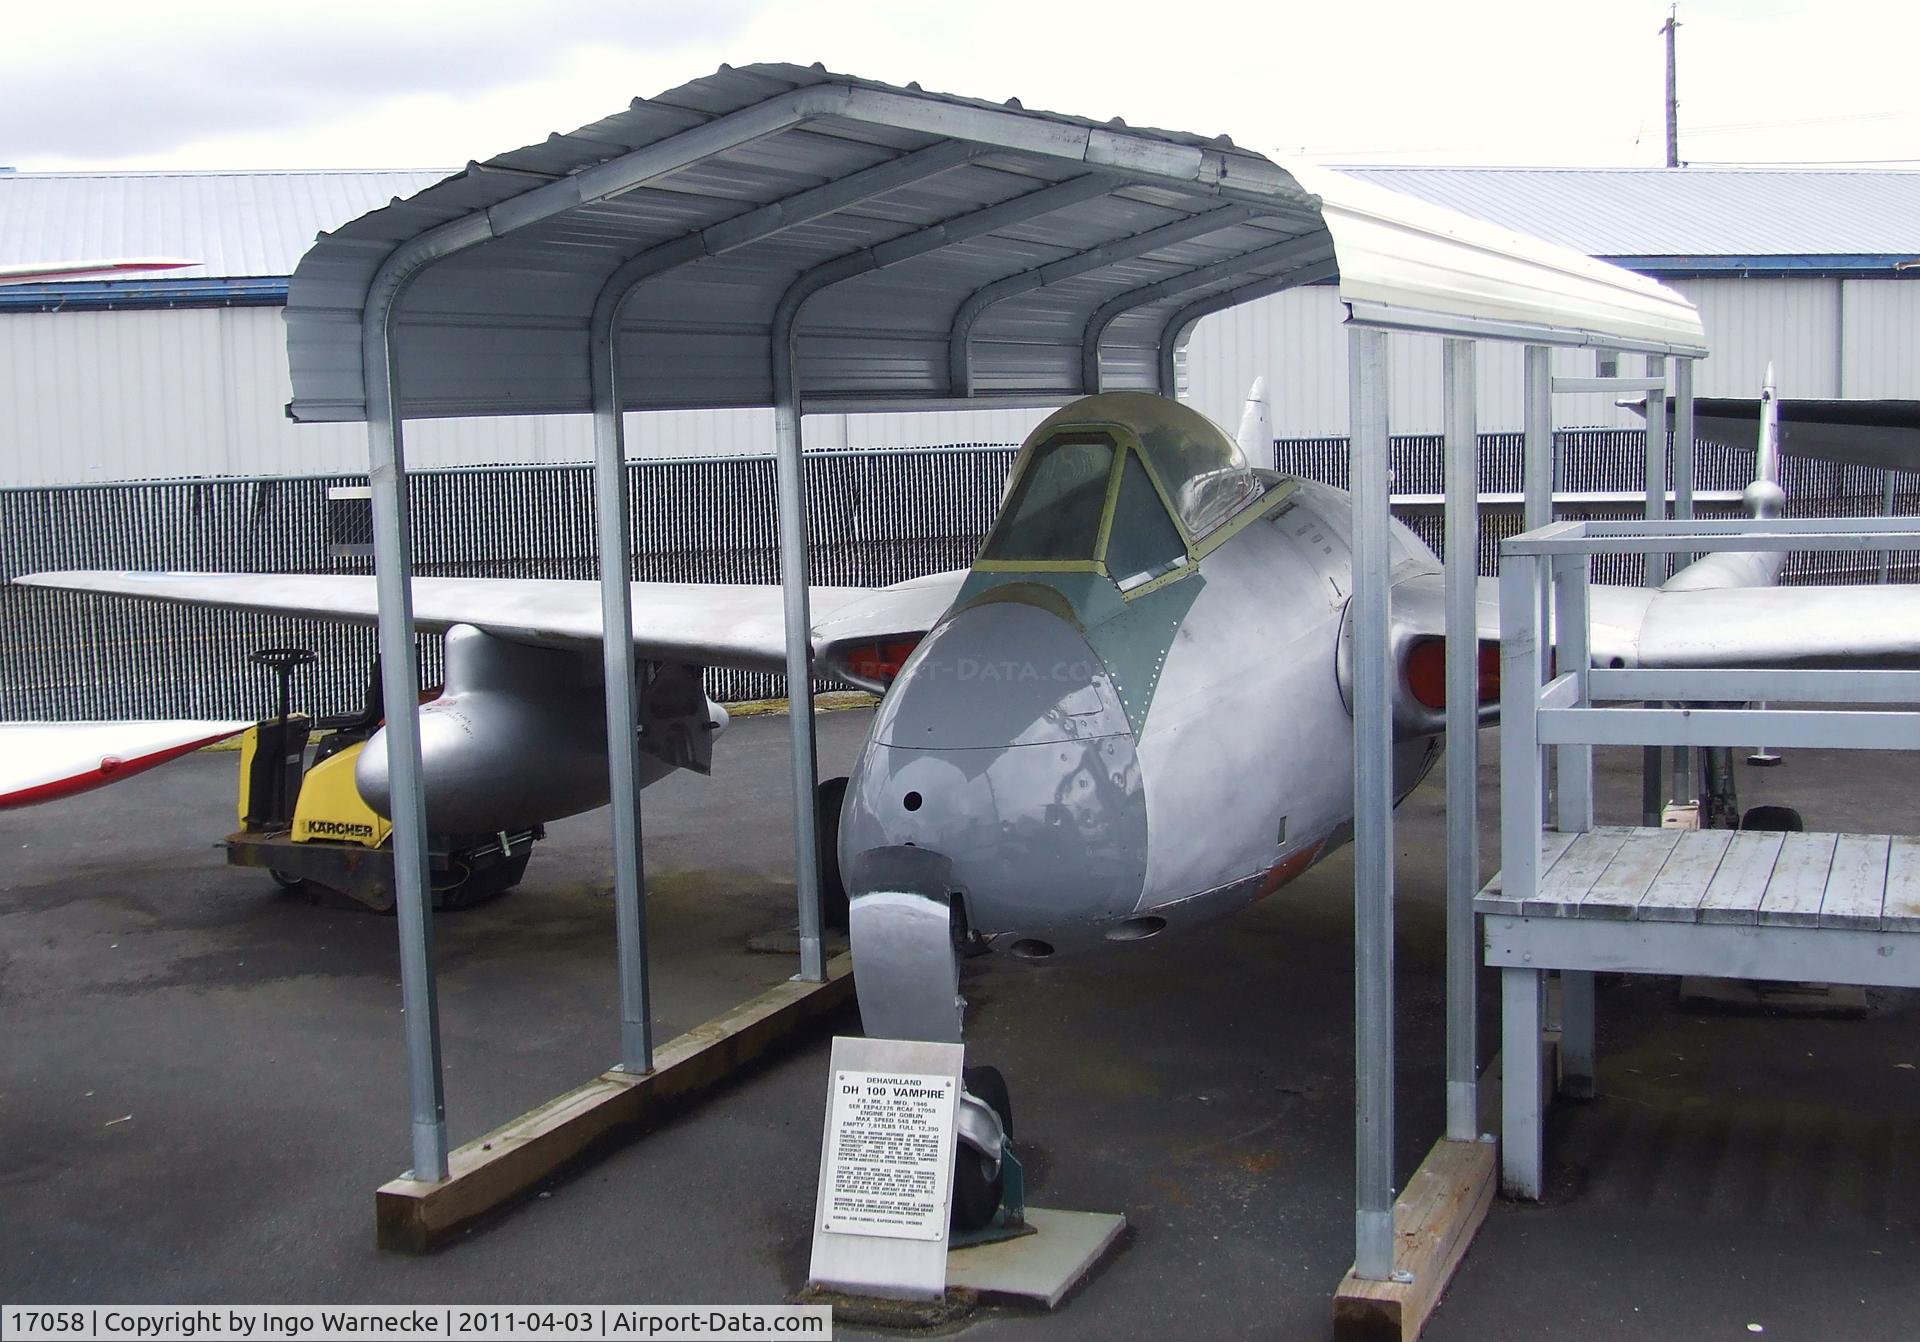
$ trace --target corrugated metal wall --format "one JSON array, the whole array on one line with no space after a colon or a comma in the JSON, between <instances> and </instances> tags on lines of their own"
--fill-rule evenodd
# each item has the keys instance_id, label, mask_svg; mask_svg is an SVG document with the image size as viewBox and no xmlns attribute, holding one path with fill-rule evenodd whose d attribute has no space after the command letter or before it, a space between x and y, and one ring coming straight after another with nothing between
<instances>
[{"instance_id":1,"label":"corrugated metal wall","mask_svg":"<svg viewBox=\"0 0 1920 1342\"><path fill-rule=\"evenodd\" d=\"M1839 363L1843 374L1839 394L1849 397L1884 397L1920 399L1920 285L1912 281L1897 282L1852 280L1844 283L1839 304L1844 321Z\"/></svg>"},{"instance_id":2,"label":"corrugated metal wall","mask_svg":"<svg viewBox=\"0 0 1920 1342\"><path fill-rule=\"evenodd\" d=\"M1920 397L1920 283L1906 280L1755 278L1678 279L1667 282L1698 305L1713 354L1697 368L1696 395L1756 397L1767 363L1773 362L1780 394L1791 397ZM1347 430L1346 339L1335 289L1321 286L1274 295L1207 318L1197 325L1188 349L1189 397L1195 406L1232 429L1253 376L1270 377L1276 432L1294 436L1343 435ZM1442 429L1439 339L1397 335L1390 340L1391 424L1396 433L1435 433ZM1483 343L1478 358L1480 422L1484 432L1512 431L1521 428L1521 351L1516 346ZM1556 396L1556 423L1580 427L1638 427L1638 418L1603 396ZM1560 350L1553 355L1556 375L1589 377L1595 371L1592 351ZM1620 371L1638 373L1640 359L1625 357Z\"/></svg>"},{"instance_id":3,"label":"corrugated metal wall","mask_svg":"<svg viewBox=\"0 0 1920 1342\"><path fill-rule=\"evenodd\" d=\"M291 396L280 307L0 314L0 402L9 412L0 422L0 487L223 476L284 476L365 470L365 431L356 425L293 425L283 412ZM424 469L479 464L540 464L588 461L592 455L591 424L586 416L513 416L409 423L406 436L409 467ZM812 415L805 424L808 446L886 447L974 442L1017 443L1045 412L996 410L914 415ZM773 416L765 409L629 415L628 432L633 454L666 457L745 455L770 451Z\"/></svg>"},{"instance_id":4,"label":"corrugated metal wall","mask_svg":"<svg viewBox=\"0 0 1920 1342\"><path fill-rule=\"evenodd\" d=\"M289 392L280 308L0 314L0 486L234 475L299 475L364 468L364 438L356 425L293 426L283 415ZM1703 395L1753 396L1770 358L1785 396L1920 396L1920 284L1905 281L1756 278L1675 281L1700 306L1715 355L1701 364L1696 390ZM1231 430L1236 426L1248 385L1257 374L1271 379L1276 433L1296 437L1345 434L1347 340L1335 290L1319 285L1263 299L1208 318L1197 327L1186 358L1189 400ZM583 416L413 422L408 429L409 463L419 469L471 464L576 462L591 458L590 428ZM808 417L805 429L808 446L863 448L1020 440L1042 411L989 411ZM745 410L630 416L629 433L636 455L715 456L766 452L772 439L769 411ZM1440 430L1440 341L1401 335L1392 339L1392 424L1397 433L1432 433ZM1489 343L1479 358L1481 426L1490 433L1520 428L1520 350ZM1567 426L1637 427L1637 419L1602 396L1556 397L1556 422ZM1564 376L1593 373L1591 351L1558 351L1554 367Z\"/></svg>"},{"instance_id":5,"label":"corrugated metal wall","mask_svg":"<svg viewBox=\"0 0 1920 1342\"><path fill-rule=\"evenodd\" d=\"M0 585L0 720L247 715L267 712L273 681L245 657L263 646L308 646L321 661L299 681L299 703L317 713L341 713L358 707L372 648L372 629ZM356 482L344 475L0 490L0 578L62 568L366 573L369 561L330 554L326 504L328 486ZM968 564L996 510L1013 451L1003 447L819 454L808 458L813 577L818 583L877 586ZM423 471L412 479L413 532L419 573L591 579L595 574L591 470L575 466ZM636 577L656 580L767 583L777 581L772 459L755 457L632 464ZM1638 431L1561 434L1562 490L1635 489L1643 453ZM1876 472L1788 458L1786 478L1791 512L1828 515L1877 511L1881 480ZM1280 442L1281 468L1344 486L1348 453L1345 440L1328 438ZM1405 495L1440 492L1438 442L1429 438L1394 442L1396 489ZM1521 448L1517 434L1482 439L1483 483L1490 494L1519 490ZM1878 560L1857 553L1795 560L1792 577L1865 582ZM1709 448L1700 459L1702 488L1738 490L1751 472L1751 453ZM781 694L780 677L711 673L710 690L725 700ZM1480 546L1480 571L1493 572L1497 539L1518 530L1517 508L1489 509ZM1401 514L1438 549L1438 509L1414 505ZM1920 508L1920 477L1901 477L1902 510ZM423 674L438 677L438 641L422 639ZM1631 505L1566 511L1569 516L1635 516ZM1639 580L1624 568L1599 575L1618 582Z\"/></svg>"}]
</instances>

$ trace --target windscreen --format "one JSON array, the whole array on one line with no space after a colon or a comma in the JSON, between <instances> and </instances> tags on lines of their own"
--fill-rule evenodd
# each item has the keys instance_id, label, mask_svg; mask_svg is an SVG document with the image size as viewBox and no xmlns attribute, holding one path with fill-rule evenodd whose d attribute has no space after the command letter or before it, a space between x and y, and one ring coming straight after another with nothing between
<instances>
[{"instance_id":1,"label":"windscreen","mask_svg":"<svg viewBox=\"0 0 1920 1342\"><path fill-rule=\"evenodd\" d=\"M1189 532L1196 537L1204 536L1260 492L1260 486L1235 444L1210 423L1203 422L1204 432L1197 432L1189 422L1141 425L1138 431L1142 448L1161 480L1174 492L1174 502Z\"/></svg>"},{"instance_id":2,"label":"windscreen","mask_svg":"<svg viewBox=\"0 0 1920 1342\"><path fill-rule=\"evenodd\" d=\"M1105 558L1109 574L1124 593L1171 570L1186 559L1186 546L1137 455L1127 454L1112 521Z\"/></svg>"},{"instance_id":3,"label":"windscreen","mask_svg":"<svg viewBox=\"0 0 1920 1342\"><path fill-rule=\"evenodd\" d=\"M1112 439L1103 433L1073 432L1056 435L1039 445L1028 459L1022 476L1013 486L999 520L982 551L982 559L1005 561L1093 560L1115 451Z\"/></svg>"}]
</instances>

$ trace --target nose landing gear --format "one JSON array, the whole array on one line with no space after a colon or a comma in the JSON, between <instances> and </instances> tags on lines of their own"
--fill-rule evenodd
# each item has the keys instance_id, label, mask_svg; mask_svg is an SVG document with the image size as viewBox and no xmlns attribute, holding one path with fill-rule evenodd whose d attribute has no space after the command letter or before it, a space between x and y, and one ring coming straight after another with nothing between
<instances>
[{"instance_id":1,"label":"nose landing gear","mask_svg":"<svg viewBox=\"0 0 1920 1342\"><path fill-rule=\"evenodd\" d=\"M1010 1097L1006 1082L997 1067L985 1066L964 1068L962 1086L961 1135L954 1154L949 1244L958 1247L1006 1237L1025 1231L1024 1170L1013 1150L1014 1130ZM966 1136L969 1119L977 1120L982 1105L998 1119L1000 1138L998 1168L991 1168L978 1143L991 1140L990 1135Z\"/></svg>"},{"instance_id":2,"label":"nose landing gear","mask_svg":"<svg viewBox=\"0 0 1920 1342\"><path fill-rule=\"evenodd\" d=\"M849 937L855 965L855 983L865 1031L871 1037L961 1043L964 999L960 998L949 859L917 847L893 847L865 854L864 869L870 889L854 894L849 903ZM963 1072L954 1161L950 1220L956 1244L1024 1232L1024 1182L1011 1148L1012 1108L1005 1080L995 1067L972 1067Z\"/></svg>"}]
</instances>

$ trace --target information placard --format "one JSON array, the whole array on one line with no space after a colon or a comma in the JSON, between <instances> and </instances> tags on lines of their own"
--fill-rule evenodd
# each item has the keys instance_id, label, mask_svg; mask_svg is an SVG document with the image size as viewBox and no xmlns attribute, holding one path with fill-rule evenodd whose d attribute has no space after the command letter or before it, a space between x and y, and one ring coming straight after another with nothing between
<instances>
[{"instance_id":1,"label":"information placard","mask_svg":"<svg viewBox=\"0 0 1920 1342\"><path fill-rule=\"evenodd\" d=\"M958 1087L952 1077L934 1074L841 1070L834 1073L834 1103L829 1122L829 1150L822 1229L910 1239L939 1239L945 1232L951 1163L950 1142Z\"/></svg>"},{"instance_id":2,"label":"information placard","mask_svg":"<svg viewBox=\"0 0 1920 1342\"><path fill-rule=\"evenodd\" d=\"M936 1299L944 1293L953 1159L964 1050L959 1043L836 1037L828 1074L810 1278L815 1285L857 1294Z\"/></svg>"}]
</instances>

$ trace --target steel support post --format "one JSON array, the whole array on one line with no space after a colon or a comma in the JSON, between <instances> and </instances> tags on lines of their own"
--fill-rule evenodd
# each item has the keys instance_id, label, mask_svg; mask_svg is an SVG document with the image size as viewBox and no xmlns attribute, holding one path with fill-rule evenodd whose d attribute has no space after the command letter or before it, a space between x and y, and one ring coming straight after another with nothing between
<instances>
[{"instance_id":1,"label":"steel support post","mask_svg":"<svg viewBox=\"0 0 1920 1342\"><path fill-rule=\"evenodd\" d=\"M1499 579L1501 619L1501 875L1503 898L1526 900L1538 889L1543 818L1541 752L1536 714L1543 661L1541 606L1541 561L1533 556L1503 555ZM1541 1066L1541 974L1538 970L1502 968L1502 1185L1510 1196L1539 1198Z\"/></svg>"},{"instance_id":2,"label":"steel support post","mask_svg":"<svg viewBox=\"0 0 1920 1342\"><path fill-rule=\"evenodd\" d=\"M1350 467L1353 549L1354 855L1356 1046L1356 1276L1380 1281L1394 1272L1393 1180L1394 1124L1392 759L1391 670L1388 641L1389 517L1387 337L1382 331L1357 327L1350 332Z\"/></svg>"},{"instance_id":3,"label":"steel support post","mask_svg":"<svg viewBox=\"0 0 1920 1342\"><path fill-rule=\"evenodd\" d=\"M616 943L621 1008L620 1068L641 1075L653 1068L639 762L639 700L634 653L630 574L631 547L622 404L618 378L619 313L625 304L604 291L596 304L589 335L595 453L595 486L600 564L603 663L613 852Z\"/></svg>"},{"instance_id":4,"label":"steel support post","mask_svg":"<svg viewBox=\"0 0 1920 1342\"><path fill-rule=\"evenodd\" d=\"M1666 521L1668 484L1667 457L1668 434L1665 389L1649 389L1647 394L1645 442L1645 519L1650 522ZM1650 551L1645 557L1644 582L1649 587L1659 587L1666 579L1669 556ZM1645 360L1647 377L1665 379L1666 359L1649 354Z\"/></svg>"},{"instance_id":5,"label":"steel support post","mask_svg":"<svg viewBox=\"0 0 1920 1342\"><path fill-rule=\"evenodd\" d=\"M1895 474L1889 470L1883 472L1882 501L1882 515L1888 517L1894 516L1897 503ZM1891 572L1891 551L1883 549L1880 553L1878 572L1878 582L1883 585L1889 583Z\"/></svg>"},{"instance_id":6,"label":"steel support post","mask_svg":"<svg viewBox=\"0 0 1920 1342\"><path fill-rule=\"evenodd\" d=\"M1539 610L1541 561L1530 555L1503 555L1499 580L1501 623L1501 881L1506 899L1527 899L1538 883L1543 813L1541 798L1541 752L1536 714L1543 654Z\"/></svg>"},{"instance_id":7,"label":"steel support post","mask_svg":"<svg viewBox=\"0 0 1920 1342\"><path fill-rule=\"evenodd\" d=\"M1523 396L1522 531L1532 531L1553 522L1553 494L1556 481L1551 351L1547 346L1527 345L1523 353ZM1551 645L1551 598L1544 584L1536 585L1537 621L1543 639ZM1539 782L1543 808L1549 781L1542 771Z\"/></svg>"},{"instance_id":8,"label":"steel support post","mask_svg":"<svg viewBox=\"0 0 1920 1342\"><path fill-rule=\"evenodd\" d=\"M777 496L794 798L796 895L801 959L800 980L824 982L825 972L818 850L817 765L811 671L811 628L808 587L808 543L800 410L796 376L793 326L791 321L776 326L771 354L776 446Z\"/></svg>"},{"instance_id":9,"label":"steel support post","mask_svg":"<svg viewBox=\"0 0 1920 1342\"><path fill-rule=\"evenodd\" d=\"M1673 364L1674 436L1672 450L1673 468L1674 514L1675 520L1692 521L1695 515L1694 498L1697 471L1694 390L1695 359L1677 356ZM1694 753L1689 746L1679 746L1674 749L1671 801L1683 805L1703 795L1695 779ZM1691 563L1696 556L1690 552L1673 556L1672 563L1678 568Z\"/></svg>"},{"instance_id":10,"label":"steel support post","mask_svg":"<svg viewBox=\"0 0 1920 1342\"><path fill-rule=\"evenodd\" d=\"M1555 479L1551 367L1551 349L1545 346L1529 345L1524 348L1523 393L1523 530L1532 531L1553 521L1553 491Z\"/></svg>"},{"instance_id":11,"label":"steel support post","mask_svg":"<svg viewBox=\"0 0 1920 1342\"><path fill-rule=\"evenodd\" d=\"M1589 676L1591 672L1589 558L1585 553L1554 555L1549 566L1553 586L1555 673L1575 675L1579 683L1577 702L1582 708L1590 703ZM1554 746L1554 774L1556 781L1555 826L1561 832L1578 833L1593 828L1593 748L1585 743Z\"/></svg>"},{"instance_id":12,"label":"steel support post","mask_svg":"<svg viewBox=\"0 0 1920 1342\"><path fill-rule=\"evenodd\" d=\"M388 324L400 289L395 288L384 303L369 307L363 318L363 370L365 382L378 621L392 813L396 912L411 1115L412 1177L426 1182L446 1179L448 1147L435 980L428 849L418 715L419 687L411 601L410 532L402 429L397 407L397 376Z\"/></svg>"},{"instance_id":13,"label":"steel support post","mask_svg":"<svg viewBox=\"0 0 1920 1342\"><path fill-rule=\"evenodd\" d=\"M1695 358L1677 357L1674 362L1672 396L1675 420L1672 449L1673 469L1674 515L1676 520L1693 520L1695 515L1694 492L1696 484L1696 431L1694 391ZM1677 562L1688 562L1694 557L1690 554L1679 557Z\"/></svg>"},{"instance_id":14,"label":"steel support post","mask_svg":"<svg viewBox=\"0 0 1920 1342\"><path fill-rule=\"evenodd\" d=\"M1479 649L1477 632L1479 471L1477 442L1475 342L1449 338L1444 344L1445 499L1444 534L1446 637L1447 995L1447 1137L1468 1142L1479 1136L1478 1103L1477 983L1478 949L1473 901L1479 885L1478 790Z\"/></svg>"},{"instance_id":15,"label":"steel support post","mask_svg":"<svg viewBox=\"0 0 1920 1342\"><path fill-rule=\"evenodd\" d=\"M1549 562L1554 604L1554 663L1548 675L1572 675L1578 680L1577 706L1590 706L1589 674L1591 670L1589 556L1577 553L1553 556ZM1594 976L1585 970L1561 972L1561 1025L1564 1091L1579 1098L1593 1097ZM1585 744L1564 744L1553 747L1556 800L1555 826L1562 832L1580 833L1593 828L1593 747Z\"/></svg>"},{"instance_id":16,"label":"steel support post","mask_svg":"<svg viewBox=\"0 0 1920 1342\"><path fill-rule=\"evenodd\" d=\"M1657 523L1666 521L1667 495L1667 421L1664 386L1647 392L1645 442L1645 517L1648 522ZM1647 826L1659 826L1667 792L1664 749L1658 745L1643 746L1642 823ZM1644 555L1644 584L1657 589L1666 581L1669 556L1649 551ZM1666 378L1666 359L1655 355L1645 356L1645 370L1648 378Z\"/></svg>"}]
</instances>

